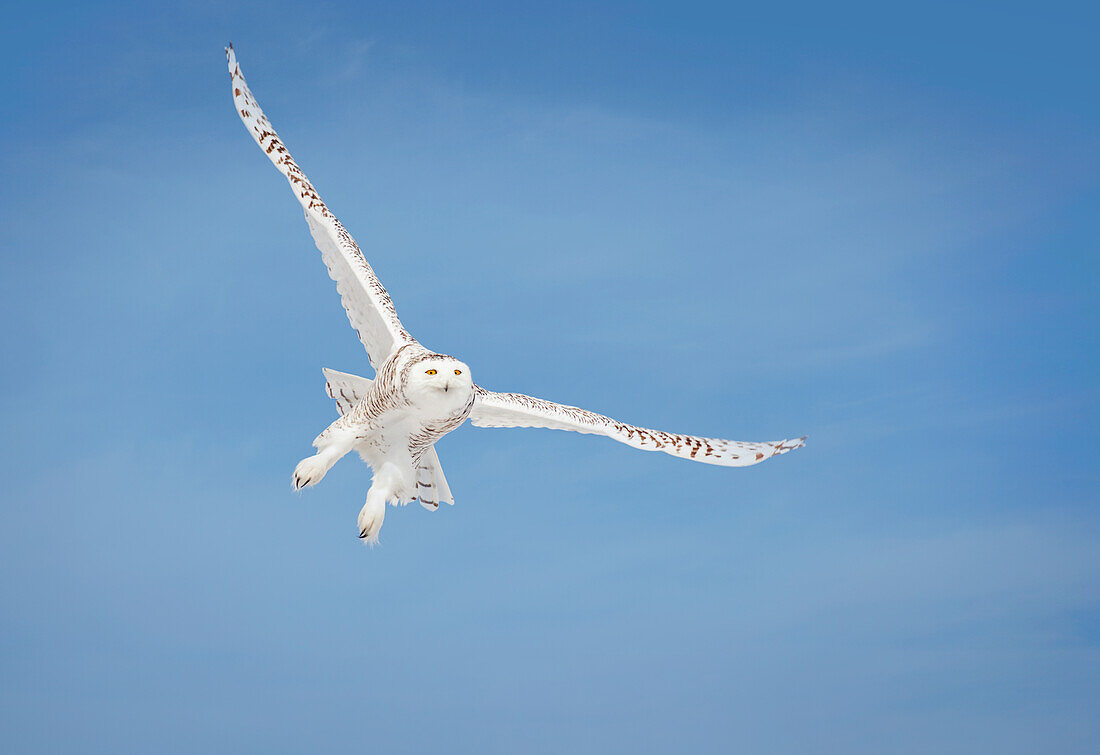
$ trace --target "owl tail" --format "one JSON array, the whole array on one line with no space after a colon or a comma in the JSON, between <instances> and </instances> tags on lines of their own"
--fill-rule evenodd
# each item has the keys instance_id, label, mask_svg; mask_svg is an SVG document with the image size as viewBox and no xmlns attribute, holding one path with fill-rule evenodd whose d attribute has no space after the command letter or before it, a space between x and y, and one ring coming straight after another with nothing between
<instances>
[{"instance_id":1,"label":"owl tail","mask_svg":"<svg viewBox=\"0 0 1100 755\"><path fill-rule=\"evenodd\" d=\"M454 500L443 472L435 449L433 444L425 453L417 472L417 486L418 500L424 508L432 511L437 510L441 502L453 505Z\"/></svg>"},{"instance_id":2,"label":"owl tail","mask_svg":"<svg viewBox=\"0 0 1100 755\"><path fill-rule=\"evenodd\" d=\"M440 503L454 504L454 500L433 444L425 453L417 470L417 501L425 508L431 511L437 510ZM351 410L366 394L373 380L325 368L323 372L326 379L326 393L335 400L341 416Z\"/></svg>"}]
</instances>

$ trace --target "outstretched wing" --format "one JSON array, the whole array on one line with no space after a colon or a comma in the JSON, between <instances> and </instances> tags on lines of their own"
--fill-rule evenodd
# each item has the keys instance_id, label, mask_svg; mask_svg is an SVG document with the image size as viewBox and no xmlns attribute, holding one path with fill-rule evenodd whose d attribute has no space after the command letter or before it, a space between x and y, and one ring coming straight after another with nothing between
<instances>
[{"instance_id":1,"label":"outstretched wing","mask_svg":"<svg viewBox=\"0 0 1100 755\"><path fill-rule=\"evenodd\" d=\"M329 210L304 173L295 162L259 106L248 87L237 63L234 51L231 44L226 50L235 106L248 131L281 173L286 177L303 209L311 233L340 295L348 317L366 350L371 364L376 369L399 347L414 340L401 324L390 297L352 237Z\"/></svg>"},{"instance_id":2,"label":"outstretched wing","mask_svg":"<svg viewBox=\"0 0 1100 755\"><path fill-rule=\"evenodd\" d=\"M805 437L771 442L746 442L681 435L632 426L593 412L520 394L491 392L475 385L475 401L469 417L473 425L481 427L530 427L566 430L582 433L602 435L639 449L660 451L683 458L710 464L733 467L749 466L804 445Z\"/></svg>"}]
</instances>

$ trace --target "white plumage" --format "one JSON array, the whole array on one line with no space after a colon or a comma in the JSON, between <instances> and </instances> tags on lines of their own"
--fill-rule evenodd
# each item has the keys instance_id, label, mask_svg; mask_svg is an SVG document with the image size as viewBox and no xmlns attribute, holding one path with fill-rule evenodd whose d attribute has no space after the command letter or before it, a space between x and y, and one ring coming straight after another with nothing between
<instances>
[{"instance_id":1,"label":"white plumage","mask_svg":"<svg viewBox=\"0 0 1100 755\"><path fill-rule=\"evenodd\" d=\"M299 462L292 479L296 490L316 484L339 459L354 449L372 467L374 478L359 518L360 538L376 543L387 504L403 504L416 500L429 510L454 501L433 444L468 419L476 426L550 428L605 436L639 449L660 451L683 458L723 466L748 466L802 446L804 438L769 442L744 442L674 434L629 425L590 411L519 394L491 392L472 383L469 367L455 358L427 350L409 334L398 318L393 302L349 233L333 215L285 147L248 88L231 45L226 49L235 106L250 134L286 178L303 209L311 233L341 297L342 304L365 349L376 374L374 380L325 369L327 394L335 400L341 416L313 441L318 453Z\"/></svg>"}]
</instances>

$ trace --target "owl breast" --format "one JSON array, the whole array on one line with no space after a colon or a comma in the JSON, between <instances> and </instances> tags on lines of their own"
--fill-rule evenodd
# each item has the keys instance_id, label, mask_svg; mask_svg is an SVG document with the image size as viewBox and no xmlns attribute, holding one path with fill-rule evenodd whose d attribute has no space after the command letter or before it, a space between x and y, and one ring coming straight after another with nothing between
<instances>
[{"instance_id":1,"label":"owl breast","mask_svg":"<svg viewBox=\"0 0 1100 755\"><path fill-rule=\"evenodd\" d=\"M474 392L471 388L464 390L448 391L441 397L433 397L426 401L410 405L411 414L417 421L418 426L408 437L409 452L417 463L425 450L445 435L460 426L468 417L474 402Z\"/></svg>"}]
</instances>

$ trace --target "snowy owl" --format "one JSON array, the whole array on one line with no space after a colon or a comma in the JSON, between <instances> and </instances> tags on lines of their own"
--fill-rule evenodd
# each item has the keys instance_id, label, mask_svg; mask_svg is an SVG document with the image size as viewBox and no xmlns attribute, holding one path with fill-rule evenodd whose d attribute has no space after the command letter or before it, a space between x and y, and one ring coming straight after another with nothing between
<instances>
[{"instance_id":1,"label":"snowy owl","mask_svg":"<svg viewBox=\"0 0 1100 755\"><path fill-rule=\"evenodd\" d=\"M350 234L334 216L289 153L248 88L231 44L226 50L235 107L247 130L287 180L304 211L306 222L339 293L351 325L356 330L375 371L374 380L325 369L327 394L336 401L340 416L312 442L318 452L298 463L291 480L297 490L317 484L338 460L354 449L372 469L374 477L358 519L359 537L372 544L377 541L388 503L396 505L417 501L430 511L454 502L433 444L468 419L476 426L549 428L605 436L639 449L657 450L686 459L730 467L749 466L802 446L804 438L768 442L743 442L675 434L637 427L586 410L520 394L491 392L474 383L468 366L456 358L427 350L401 325L392 300Z\"/></svg>"}]
</instances>

